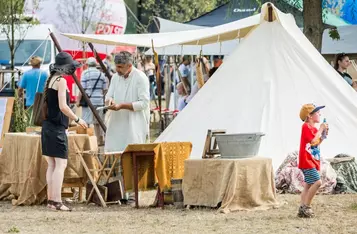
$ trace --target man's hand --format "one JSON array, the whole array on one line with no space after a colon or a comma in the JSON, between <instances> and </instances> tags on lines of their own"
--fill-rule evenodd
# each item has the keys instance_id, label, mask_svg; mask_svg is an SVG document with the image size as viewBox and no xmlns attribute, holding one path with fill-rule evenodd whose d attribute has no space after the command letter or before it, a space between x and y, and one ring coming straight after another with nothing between
<instances>
[{"instance_id":1,"label":"man's hand","mask_svg":"<svg viewBox=\"0 0 357 234\"><path fill-rule=\"evenodd\" d=\"M110 105L108 109L116 111L119 111L121 108L122 110L122 108L121 104L113 104L111 105Z\"/></svg>"},{"instance_id":2,"label":"man's hand","mask_svg":"<svg viewBox=\"0 0 357 234\"><path fill-rule=\"evenodd\" d=\"M107 106L111 106L115 104L113 99L108 99L105 101L105 105Z\"/></svg>"}]
</instances>

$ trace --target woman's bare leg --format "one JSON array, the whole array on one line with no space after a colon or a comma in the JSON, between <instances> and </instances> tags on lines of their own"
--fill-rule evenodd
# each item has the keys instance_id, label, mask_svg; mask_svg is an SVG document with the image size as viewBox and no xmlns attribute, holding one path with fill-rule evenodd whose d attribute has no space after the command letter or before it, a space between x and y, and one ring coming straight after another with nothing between
<instances>
[{"instance_id":1,"label":"woman's bare leg","mask_svg":"<svg viewBox=\"0 0 357 234\"><path fill-rule=\"evenodd\" d=\"M53 197L53 201L61 203L62 202L61 195L62 188L64 176L64 172L67 166L67 159L55 158L55 167L52 178Z\"/></svg>"},{"instance_id":2,"label":"woman's bare leg","mask_svg":"<svg viewBox=\"0 0 357 234\"><path fill-rule=\"evenodd\" d=\"M52 157L45 156L45 158L48 164L48 167L46 173L47 191L47 200L53 200L53 182L52 177L53 179L53 174L55 167L55 159Z\"/></svg>"}]
</instances>

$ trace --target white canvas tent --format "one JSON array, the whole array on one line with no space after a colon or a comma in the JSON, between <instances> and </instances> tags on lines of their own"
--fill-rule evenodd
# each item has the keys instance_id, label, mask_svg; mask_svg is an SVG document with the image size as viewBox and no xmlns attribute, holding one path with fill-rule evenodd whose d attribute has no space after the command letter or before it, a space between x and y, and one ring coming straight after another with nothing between
<instances>
[{"instance_id":1,"label":"white canvas tent","mask_svg":"<svg viewBox=\"0 0 357 234\"><path fill-rule=\"evenodd\" d=\"M180 32L136 35L109 36L65 34L71 38L96 43L122 45L133 45L150 47L152 39L156 47L163 47L176 44L183 45L202 45L244 37L245 38L189 104L159 137L155 142L176 141L189 141L193 143L191 158L201 158L204 142L206 137L207 129L225 129L230 133L263 132L267 135L262 140L259 155L272 158L275 170L290 151L298 150L302 122L299 118L299 111L302 104L309 103L323 104L327 106L324 112L330 126L330 135L322 147L322 154L326 157L332 157L339 153L347 153L353 155L357 150L357 144L353 144L357 136L357 94L333 69L312 45L295 24L294 18L290 15L284 14L277 9L273 7L273 22L267 22L269 5L265 4L262 8L262 14L227 24L207 29L192 30L184 33Z\"/></svg>"},{"instance_id":2,"label":"white canvas tent","mask_svg":"<svg viewBox=\"0 0 357 234\"><path fill-rule=\"evenodd\" d=\"M354 142L357 136L357 94L331 67L306 38L296 25L292 16L284 14L275 9L276 21L269 23L262 19L260 23L232 53L213 76L188 105L159 137L156 142L177 141L189 141L193 143L191 158L201 158L207 129L225 129L230 133L262 132L266 133L260 148L259 155L273 158L273 163L275 170L289 153L299 149L299 145L302 122L299 118L299 111L302 105L306 103L322 104L327 106L323 112L329 123L331 133L322 146L322 155L326 157L332 157L339 153L347 153L353 155L357 152L357 146ZM263 15L266 15L266 7L263 7Z\"/></svg>"}]
</instances>

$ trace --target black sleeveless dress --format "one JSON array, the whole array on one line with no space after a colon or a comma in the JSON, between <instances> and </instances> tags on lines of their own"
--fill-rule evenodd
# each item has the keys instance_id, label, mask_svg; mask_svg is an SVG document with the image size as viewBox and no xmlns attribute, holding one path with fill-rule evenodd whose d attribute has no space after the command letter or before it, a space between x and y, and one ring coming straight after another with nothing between
<instances>
[{"instance_id":1,"label":"black sleeveless dress","mask_svg":"<svg viewBox=\"0 0 357 234\"><path fill-rule=\"evenodd\" d=\"M68 159L68 141L66 131L68 128L69 122L69 118L62 113L59 107L58 92L52 88L53 84L63 77L57 79L47 91L47 107L48 105L47 119L43 121L41 134L42 152L43 155L51 157L55 157L64 159ZM69 95L67 91L66 96L66 100L68 106L69 104Z\"/></svg>"}]
</instances>

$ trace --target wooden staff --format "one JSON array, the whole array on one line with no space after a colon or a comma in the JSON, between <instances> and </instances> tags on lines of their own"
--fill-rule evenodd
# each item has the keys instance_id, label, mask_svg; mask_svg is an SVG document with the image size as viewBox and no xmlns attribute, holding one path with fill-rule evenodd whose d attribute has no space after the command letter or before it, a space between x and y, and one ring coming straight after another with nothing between
<instances>
[{"instance_id":1,"label":"wooden staff","mask_svg":"<svg viewBox=\"0 0 357 234\"><path fill-rule=\"evenodd\" d=\"M156 69L156 74L157 90L158 98L159 112L161 128L162 132L164 129L164 125L162 117L162 106L161 93L162 89L161 84L160 67L159 62L158 55L154 48L153 39L152 42L152 49L154 56L154 61Z\"/></svg>"},{"instance_id":2,"label":"wooden staff","mask_svg":"<svg viewBox=\"0 0 357 234\"><path fill-rule=\"evenodd\" d=\"M165 98L166 104L166 109L168 109L170 108L171 94L171 77L169 59L168 60L166 64L164 69L165 85L165 92L166 100Z\"/></svg>"},{"instance_id":3,"label":"wooden staff","mask_svg":"<svg viewBox=\"0 0 357 234\"><path fill-rule=\"evenodd\" d=\"M107 77L109 80L110 82L112 77L107 68L102 61L97 52L92 43L88 42L88 44L93 53L93 54L100 66L104 73Z\"/></svg>"},{"instance_id":4,"label":"wooden staff","mask_svg":"<svg viewBox=\"0 0 357 234\"><path fill-rule=\"evenodd\" d=\"M76 75L76 74L73 73L71 76L72 76L79 89L82 94L82 96L87 103L92 112L94 116L97 120L102 129L103 129L104 133L106 132L106 127L103 121L98 114L95 108L91 102L81 84ZM62 52L62 48L60 47L59 43L56 38L54 34L49 30L50 32L50 36L56 47L59 52Z\"/></svg>"}]
</instances>

